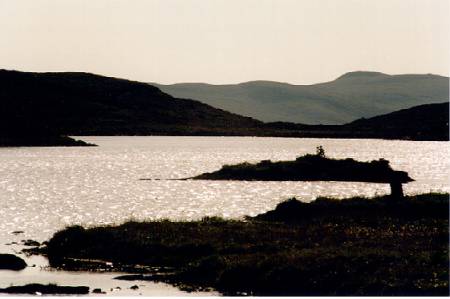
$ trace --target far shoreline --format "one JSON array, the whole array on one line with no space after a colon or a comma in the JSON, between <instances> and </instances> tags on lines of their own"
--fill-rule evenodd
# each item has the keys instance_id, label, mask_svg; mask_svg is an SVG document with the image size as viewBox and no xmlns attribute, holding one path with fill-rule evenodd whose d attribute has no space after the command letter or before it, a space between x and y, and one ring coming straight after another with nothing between
<instances>
[{"instance_id":1,"label":"far shoreline","mask_svg":"<svg viewBox=\"0 0 450 299\"><path fill-rule=\"evenodd\" d=\"M92 147L97 145L89 143L79 139L75 139L71 137L63 135L58 136L13 136L0 136L0 147L8 148L21 147Z\"/></svg>"},{"instance_id":2,"label":"far shoreline","mask_svg":"<svg viewBox=\"0 0 450 299\"><path fill-rule=\"evenodd\" d=\"M278 138L282 139L305 140L374 140L389 141L422 142L449 142L450 140L422 140L406 139L398 138L400 139L390 138L380 138L372 137L374 138L366 137L305 137L283 136L271 136L249 135L176 135L157 134L153 135L70 135L71 138L77 138L79 139L92 137L96 138L97 137L103 138L114 137L136 137L140 138L151 137L175 137L179 138L200 137L206 138L210 137L225 138L234 138L238 137L253 138Z\"/></svg>"}]
</instances>

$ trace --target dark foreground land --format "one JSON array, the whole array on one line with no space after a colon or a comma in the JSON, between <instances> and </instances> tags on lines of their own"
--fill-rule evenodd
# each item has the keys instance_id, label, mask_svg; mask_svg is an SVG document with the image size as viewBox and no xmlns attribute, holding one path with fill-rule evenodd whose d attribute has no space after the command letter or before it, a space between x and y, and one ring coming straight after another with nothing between
<instances>
[{"instance_id":1,"label":"dark foreground land","mask_svg":"<svg viewBox=\"0 0 450 299\"><path fill-rule=\"evenodd\" d=\"M47 254L53 267L75 270L98 270L103 267L113 270L133 269L134 275L118 277L120 279L165 281L186 289L213 288L227 295L247 294L260 295L449 295L448 244L448 194L425 194L398 199L388 196L373 198L355 198L340 200L322 198L309 203L302 203L293 199L280 204L272 211L244 221L225 220L218 218L206 218L200 221L188 222L155 221L151 222L129 222L121 225L100 227L86 229L79 226L70 227L55 234L43 252ZM104 264L100 261L108 261L114 264Z\"/></svg>"}]
</instances>

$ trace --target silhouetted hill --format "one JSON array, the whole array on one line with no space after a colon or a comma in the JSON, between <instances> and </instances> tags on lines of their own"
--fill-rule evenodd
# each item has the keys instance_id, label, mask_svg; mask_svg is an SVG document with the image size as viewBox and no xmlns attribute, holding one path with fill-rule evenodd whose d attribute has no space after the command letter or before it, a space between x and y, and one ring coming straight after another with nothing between
<instances>
[{"instance_id":1,"label":"silhouetted hill","mask_svg":"<svg viewBox=\"0 0 450 299\"><path fill-rule=\"evenodd\" d=\"M284 122L263 123L254 119L227 112L193 100L175 98L148 84L85 73L29 73L0 70L0 146L37 145L83 145L64 136L73 135L216 135L345 138L376 138L430 140L448 140L448 103L419 107L409 110L365 120L361 120L345 125L308 125ZM337 80L360 80L351 75L349 79L344 77Z\"/></svg>"},{"instance_id":2,"label":"silhouetted hill","mask_svg":"<svg viewBox=\"0 0 450 299\"><path fill-rule=\"evenodd\" d=\"M162 92L157 88L148 84L84 73L30 73L1 70L0 75L0 136L20 136L79 135L149 135L153 134L166 135L172 134L183 135L218 135L244 135L262 125L260 121L230 113L193 100L178 99Z\"/></svg>"},{"instance_id":3,"label":"silhouetted hill","mask_svg":"<svg viewBox=\"0 0 450 299\"><path fill-rule=\"evenodd\" d=\"M253 81L239 84L223 85L214 85L199 83L187 83L168 85L156 85L163 91L176 97L184 97L196 99L212 106L255 118L264 121L277 121L313 124L343 124L362 117L371 117L418 105L449 101L449 78L435 75L389 75L377 72L350 72L330 82L311 85L293 85L284 83L267 81Z\"/></svg>"},{"instance_id":4,"label":"silhouetted hill","mask_svg":"<svg viewBox=\"0 0 450 299\"><path fill-rule=\"evenodd\" d=\"M420 139L431 140L449 140L449 102L444 103L420 105L408 109L404 109L387 114L367 119L359 119L344 126L353 130L374 135L378 134L383 136L383 138L392 138L422 140Z\"/></svg>"},{"instance_id":5,"label":"silhouetted hill","mask_svg":"<svg viewBox=\"0 0 450 299\"><path fill-rule=\"evenodd\" d=\"M404 109L387 114L381 115L366 119L362 119L343 125L306 125L283 122L266 123L266 126L283 133L283 136L318 138L365 138L388 139L417 140L424 140L449 141L449 102L444 103L430 104L416 106L408 109Z\"/></svg>"}]
</instances>

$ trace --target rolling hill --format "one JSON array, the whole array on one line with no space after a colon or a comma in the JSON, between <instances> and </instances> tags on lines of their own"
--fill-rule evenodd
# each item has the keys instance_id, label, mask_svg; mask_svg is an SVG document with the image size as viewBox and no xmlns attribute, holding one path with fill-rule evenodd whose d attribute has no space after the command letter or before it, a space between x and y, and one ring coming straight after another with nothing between
<instances>
[{"instance_id":1,"label":"rolling hill","mask_svg":"<svg viewBox=\"0 0 450 299\"><path fill-rule=\"evenodd\" d=\"M424 141L428 140L441 141L449 141L449 102L444 103L426 104L381 115L370 118L364 118L342 125L307 125L284 122L277 122L267 123L265 124L273 130L277 129L279 132L283 132L283 136L318 138L362 138L391 139Z\"/></svg>"},{"instance_id":2,"label":"rolling hill","mask_svg":"<svg viewBox=\"0 0 450 299\"><path fill-rule=\"evenodd\" d=\"M401 110L367 119L360 119L343 126L351 130L357 131L361 134L372 134L375 138L377 134L383 138L396 139L429 140L449 140L449 102L443 103L427 104Z\"/></svg>"},{"instance_id":3,"label":"rolling hill","mask_svg":"<svg viewBox=\"0 0 450 299\"><path fill-rule=\"evenodd\" d=\"M162 92L158 88L148 84L84 73L32 73L0 70L0 135L5 141L7 135L10 140L14 136L82 135L172 135L211 135L248 135L247 131L251 131L261 126L263 122L224 111L196 101L176 98Z\"/></svg>"},{"instance_id":4,"label":"rolling hill","mask_svg":"<svg viewBox=\"0 0 450 299\"><path fill-rule=\"evenodd\" d=\"M362 119L343 125L309 125L285 122L275 122L265 123L249 117L245 117L222 110L194 100L174 98L149 84L85 73L32 73L0 70L0 146L35 145L45 146L54 145L85 145L81 142L75 142L64 136L71 135L208 135L243 136L315 137L336 138L377 138L427 140L448 140L448 103L421 106L367 119Z\"/></svg>"},{"instance_id":5,"label":"rolling hill","mask_svg":"<svg viewBox=\"0 0 450 299\"><path fill-rule=\"evenodd\" d=\"M362 117L367 118L423 104L437 103L448 101L449 97L449 78L435 75L389 75L377 72L350 72L330 82L311 85L294 85L283 83L267 81L254 81L231 85L214 85L199 83L185 83L169 85L152 84L158 87L164 92L176 97L192 98L215 107L264 121L273 122L277 121L312 124L344 124Z\"/></svg>"}]
</instances>

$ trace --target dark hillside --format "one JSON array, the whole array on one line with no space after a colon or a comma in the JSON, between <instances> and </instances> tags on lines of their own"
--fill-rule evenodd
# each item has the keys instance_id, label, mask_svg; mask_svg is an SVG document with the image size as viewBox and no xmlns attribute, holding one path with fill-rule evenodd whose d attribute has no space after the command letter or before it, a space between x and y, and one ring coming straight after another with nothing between
<instances>
[{"instance_id":1,"label":"dark hillside","mask_svg":"<svg viewBox=\"0 0 450 299\"><path fill-rule=\"evenodd\" d=\"M2 135L31 134L55 134L78 135L116 135L187 134L239 134L259 126L261 122L217 109L196 101L174 98L162 92L157 88L148 84L84 73L28 73L2 70L0 74L0 131Z\"/></svg>"},{"instance_id":2,"label":"dark hillside","mask_svg":"<svg viewBox=\"0 0 450 299\"><path fill-rule=\"evenodd\" d=\"M57 145L83 145L63 136L78 135L191 135L258 136L346 138L374 138L428 140L448 140L448 103L416 107L411 109L369 119L356 121L346 125L308 125L284 122L264 123L249 117L245 117L212 107L194 100L174 98L149 84L85 73L34 73L0 70L0 146L38 145L42 146ZM352 85L356 81L367 81L366 76L362 79L354 74L336 80ZM245 83L258 91L258 85L283 86L280 84L263 82ZM253 107L255 111L261 108L260 104L254 103ZM334 109L335 105L330 101L327 109ZM311 104L308 111L313 112L316 106ZM371 78L369 81L383 80Z\"/></svg>"},{"instance_id":3,"label":"dark hillside","mask_svg":"<svg viewBox=\"0 0 450 299\"><path fill-rule=\"evenodd\" d=\"M367 119L359 119L344 126L352 130L358 131L362 133L378 135L387 138L391 137L395 138L419 140L449 140L449 102L444 103L422 105L382 115Z\"/></svg>"}]
</instances>

